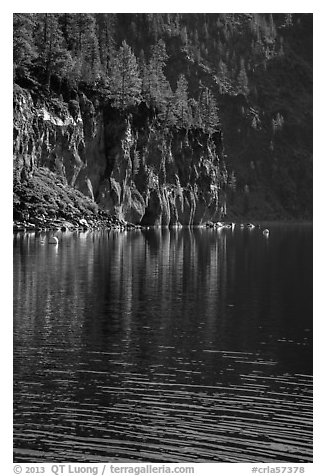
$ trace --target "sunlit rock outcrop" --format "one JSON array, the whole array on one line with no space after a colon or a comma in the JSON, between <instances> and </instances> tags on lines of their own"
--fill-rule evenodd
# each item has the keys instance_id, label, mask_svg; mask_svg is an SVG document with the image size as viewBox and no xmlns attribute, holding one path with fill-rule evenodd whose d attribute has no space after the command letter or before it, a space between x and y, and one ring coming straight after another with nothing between
<instances>
[{"instance_id":1,"label":"sunlit rock outcrop","mask_svg":"<svg viewBox=\"0 0 326 476\"><path fill-rule=\"evenodd\" d=\"M224 190L227 182L227 173L223 158L223 148L221 134L208 135L194 129L188 130L162 127L150 114L146 107L140 108L136 115L124 116L106 104L102 105L96 100L91 101L81 92L77 99L65 103L61 98L49 99L15 86L14 93L14 176L16 182L27 181L38 167L46 167L62 180L64 184L70 185L98 203L100 207L124 220L145 225L173 226L199 224L207 220L215 220L225 213L226 207Z\"/></svg>"}]
</instances>

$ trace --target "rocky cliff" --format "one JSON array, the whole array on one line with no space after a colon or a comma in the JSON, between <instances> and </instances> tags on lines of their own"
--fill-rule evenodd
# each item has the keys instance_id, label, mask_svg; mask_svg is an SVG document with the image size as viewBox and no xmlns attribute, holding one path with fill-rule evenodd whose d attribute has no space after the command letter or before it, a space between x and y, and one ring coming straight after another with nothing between
<instances>
[{"instance_id":1,"label":"rocky cliff","mask_svg":"<svg viewBox=\"0 0 326 476\"><path fill-rule=\"evenodd\" d=\"M313 23L312 14L225 13L193 14L130 14L38 13L34 14L14 14L13 58L14 64L14 211L17 218L39 214L81 220L90 213L106 212L117 218L148 225L196 224L226 216L228 220L312 219L312 149Z\"/></svg>"},{"instance_id":2,"label":"rocky cliff","mask_svg":"<svg viewBox=\"0 0 326 476\"><path fill-rule=\"evenodd\" d=\"M138 224L171 226L180 225L196 225L208 220L217 220L226 213L225 192L228 178L223 156L222 138L220 131L210 135L196 129L164 128L145 105L140 105L134 114L125 115L95 97L91 100L83 93L78 93L74 99L66 102L59 96L48 96L38 91L25 89L15 84L14 91L14 208L18 216L26 212L33 213L51 214L54 218L71 218L71 209L75 203L65 203L53 194L54 186L60 186L60 190L75 190L79 200L87 196L85 214L90 211L104 210L120 219Z\"/></svg>"}]
</instances>

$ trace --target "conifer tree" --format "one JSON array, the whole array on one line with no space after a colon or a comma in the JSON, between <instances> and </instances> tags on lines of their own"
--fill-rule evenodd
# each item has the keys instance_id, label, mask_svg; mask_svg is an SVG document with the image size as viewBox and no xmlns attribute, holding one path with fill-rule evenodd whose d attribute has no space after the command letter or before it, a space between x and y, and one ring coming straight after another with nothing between
<instances>
[{"instance_id":1,"label":"conifer tree","mask_svg":"<svg viewBox=\"0 0 326 476\"><path fill-rule=\"evenodd\" d=\"M143 95L148 104L164 113L168 104L170 103L173 95L170 85L165 76L164 71L168 57L165 44L163 40L160 40L152 49L152 53L148 65L143 68Z\"/></svg>"},{"instance_id":2,"label":"conifer tree","mask_svg":"<svg viewBox=\"0 0 326 476\"><path fill-rule=\"evenodd\" d=\"M108 76L109 70L110 60L113 56L116 48L115 44L114 35L116 20L115 14L102 13L100 14L96 14L95 16L97 24L97 32L99 48L100 57L102 68L103 73Z\"/></svg>"},{"instance_id":3,"label":"conifer tree","mask_svg":"<svg viewBox=\"0 0 326 476\"><path fill-rule=\"evenodd\" d=\"M20 67L26 67L30 65L32 61L37 55L33 35L33 30L35 23L34 14L23 14L15 13L13 16L13 60L15 68Z\"/></svg>"},{"instance_id":4,"label":"conifer tree","mask_svg":"<svg viewBox=\"0 0 326 476\"><path fill-rule=\"evenodd\" d=\"M64 29L66 34L67 42L71 49L74 59L74 67L73 76L78 81L82 79L87 82L93 82L99 78L101 69L100 64L100 57L98 39L96 32L96 23L94 15L82 13L75 13L73 14L66 14L66 24Z\"/></svg>"},{"instance_id":5,"label":"conifer tree","mask_svg":"<svg viewBox=\"0 0 326 476\"><path fill-rule=\"evenodd\" d=\"M88 15L87 21L88 19L87 27L84 32L83 36L82 55L82 77L85 81L93 83L95 81L99 79L101 74L100 57L98 39L96 33L96 25L94 17L92 15Z\"/></svg>"},{"instance_id":6,"label":"conifer tree","mask_svg":"<svg viewBox=\"0 0 326 476\"><path fill-rule=\"evenodd\" d=\"M215 98L209 88L205 88L202 93L199 102L198 106L199 112L199 116L197 120L199 121L199 125L206 131L211 134L218 129L220 122L218 113L218 109Z\"/></svg>"},{"instance_id":7,"label":"conifer tree","mask_svg":"<svg viewBox=\"0 0 326 476\"><path fill-rule=\"evenodd\" d=\"M75 20L76 14L72 13L63 13L65 14L60 14L58 18L58 24L60 25L64 40L68 50L72 52L75 48L76 40L76 36L73 34L72 29L73 29L72 25L74 24Z\"/></svg>"},{"instance_id":8,"label":"conifer tree","mask_svg":"<svg viewBox=\"0 0 326 476\"><path fill-rule=\"evenodd\" d=\"M222 94L228 91L229 87L229 73L227 65L222 61L224 60L220 59L218 64L217 73L217 79L219 84L220 94Z\"/></svg>"},{"instance_id":9,"label":"conifer tree","mask_svg":"<svg viewBox=\"0 0 326 476\"><path fill-rule=\"evenodd\" d=\"M64 38L58 23L58 14L48 13L43 14L37 14L37 20L36 43L38 54L38 63L41 67L45 67L46 79L46 84L48 88L50 84L51 75L55 73L63 77L68 75L72 68L72 59L64 43Z\"/></svg>"},{"instance_id":10,"label":"conifer tree","mask_svg":"<svg viewBox=\"0 0 326 476\"><path fill-rule=\"evenodd\" d=\"M177 82L177 88L174 97L173 112L176 117L177 121L177 125L184 127L189 127L191 124L191 116L188 103L188 83L184 75L181 73Z\"/></svg>"},{"instance_id":11,"label":"conifer tree","mask_svg":"<svg viewBox=\"0 0 326 476\"><path fill-rule=\"evenodd\" d=\"M117 108L126 109L140 102L141 98L141 80L139 74L138 66L136 58L131 49L124 40L123 43L118 52L111 62L110 69L110 96L113 101L113 106Z\"/></svg>"}]
</instances>

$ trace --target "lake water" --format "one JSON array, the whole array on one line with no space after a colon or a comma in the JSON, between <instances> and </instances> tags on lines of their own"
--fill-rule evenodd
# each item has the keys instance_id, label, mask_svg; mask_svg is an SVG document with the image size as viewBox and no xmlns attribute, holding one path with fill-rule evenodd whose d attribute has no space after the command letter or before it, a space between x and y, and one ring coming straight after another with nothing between
<instances>
[{"instance_id":1,"label":"lake water","mask_svg":"<svg viewBox=\"0 0 326 476\"><path fill-rule=\"evenodd\" d=\"M312 225L270 225L270 237L265 237L260 230L167 229L121 232L61 233L59 246L41 242L45 235L15 234L14 242L14 461L19 462L141 462L312 462Z\"/></svg>"}]
</instances>

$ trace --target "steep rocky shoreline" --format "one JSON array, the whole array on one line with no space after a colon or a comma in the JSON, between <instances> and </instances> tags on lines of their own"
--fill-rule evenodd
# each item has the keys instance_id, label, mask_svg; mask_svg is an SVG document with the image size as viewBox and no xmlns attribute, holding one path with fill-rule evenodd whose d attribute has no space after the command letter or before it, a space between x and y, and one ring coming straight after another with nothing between
<instances>
[{"instance_id":1,"label":"steep rocky shoreline","mask_svg":"<svg viewBox=\"0 0 326 476\"><path fill-rule=\"evenodd\" d=\"M313 20L311 14L46 14L14 14L14 217L22 222L30 211L57 219L69 219L62 195L59 206L47 189L56 189L56 181L62 181L63 187L70 186L77 202L88 196L92 206L119 220L146 226L200 225L208 221L312 220L313 154L313 123L312 118L313 67L312 42ZM87 220L83 207L77 218Z\"/></svg>"},{"instance_id":2,"label":"steep rocky shoreline","mask_svg":"<svg viewBox=\"0 0 326 476\"><path fill-rule=\"evenodd\" d=\"M198 225L206 221L219 219L226 213L226 199L225 190L228 178L224 160L221 134L208 135L200 131L164 128L145 106L126 117L95 97L92 101L82 93L76 94L76 99L65 102L59 97L48 97L35 89L30 91L15 84L14 91L14 218L20 222L29 220L28 215L48 217L52 219L73 220L77 225L79 220L96 221L102 212L122 223L131 222L137 225L158 226ZM80 202L75 211L71 211L75 201ZM76 194L75 198L64 196L68 194Z\"/></svg>"},{"instance_id":3,"label":"steep rocky shoreline","mask_svg":"<svg viewBox=\"0 0 326 476\"><path fill-rule=\"evenodd\" d=\"M77 190L65 183L63 179L54 174L44 167L35 168L33 175L18 185L16 184L14 203L14 231L33 231L56 230L66 231L96 229L108 228L117 229L127 229L134 228L137 226L127 222L111 215L107 211L100 209L96 203Z\"/></svg>"}]
</instances>

